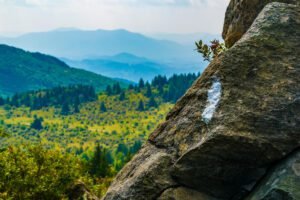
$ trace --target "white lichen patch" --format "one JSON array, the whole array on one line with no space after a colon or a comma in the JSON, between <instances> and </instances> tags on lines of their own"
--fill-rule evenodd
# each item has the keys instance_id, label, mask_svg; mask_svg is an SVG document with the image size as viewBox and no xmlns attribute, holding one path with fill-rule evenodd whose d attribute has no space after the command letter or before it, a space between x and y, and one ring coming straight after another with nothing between
<instances>
[{"instance_id":1,"label":"white lichen patch","mask_svg":"<svg viewBox=\"0 0 300 200\"><path fill-rule=\"evenodd\" d=\"M220 81L218 78L214 78L214 80L211 87L208 91L207 97L208 96L206 107L202 113L202 120L207 124L210 122L213 116L221 98L222 90L222 86Z\"/></svg>"}]
</instances>

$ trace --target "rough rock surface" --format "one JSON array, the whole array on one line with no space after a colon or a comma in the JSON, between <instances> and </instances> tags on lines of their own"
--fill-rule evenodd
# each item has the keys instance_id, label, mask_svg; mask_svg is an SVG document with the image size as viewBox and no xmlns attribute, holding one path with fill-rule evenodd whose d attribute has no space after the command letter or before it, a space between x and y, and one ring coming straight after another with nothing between
<instances>
[{"instance_id":1,"label":"rough rock surface","mask_svg":"<svg viewBox=\"0 0 300 200\"><path fill-rule=\"evenodd\" d=\"M192 190L188 188L183 187L180 187L176 188L171 188L162 193L158 200L185 200L183 199L190 200L219 200L217 199L212 197L194 190Z\"/></svg>"},{"instance_id":2,"label":"rough rock surface","mask_svg":"<svg viewBox=\"0 0 300 200\"><path fill-rule=\"evenodd\" d=\"M133 158L131 162L122 169L122 172L117 175L116 180L112 184L105 198L106 199L136 199L140 200L153 199L157 198L161 192L169 188L178 185L172 178L169 172L168 166L171 166L172 162L171 157L165 150L158 149L152 145L148 144Z\"/></svg>"},{"instance_id":3,"label":"rough rock surface","mask_svg":"<svg viewBox=\"0 0 300 200\"><path fill-rule=\"evenodd\" d=\"M299 4L299 0L231 0L226 12L223 30L222 34L225 41L227 47L231 47L236 42L240 39L249 28L258 15L261 11L268 3L273 2L277 2L290 3L294 4L298 2Z\"/></svg>"},{"instance_id":4,"label":"rough rock surface","mask_svg":"<svg viewBox=\"0 0 300 200\"><path fill-rule=\"evenodd\" d=\"M70 189L68 193L69 193L68 198L70 200L99 200L99 198L90 192L90 191L83 182L78 181L78 182L73 185Z\"/></svg>"},{"instance_id":5,"label":"rough rock surface","mask_svg":"<svg viewBox=\"0 0 300 200\"><path fill-rule=\"evenodd\" d=\"M247 199L248 200L288 200L296 200L300 199L300 149L293 154L270 170L268 173L258 186L253 192Z\"/></svg>"},{"instance_id":6,"label":"rough rock surface","mask_svg":"<svg viewBox=\"0 0 300 200\"><path fill-rule=\"evenodd\" d=\"M231 199L244 199L275 163L283 159L300 146L300 60L299 56L300 48L300 10L298 6L281 3L271 3L265 7L248 31L239 42L211 63L202 75L176 104L163 123L152 133L147 144L119 174L109 189L104 199L108 200L137 199L160 199L181 193L176 188L184 187L204 195L203 199L208 200L215 198L224 200ZM212 119L203 118L203 111L213 104L209 102L217 102ZM282 195L282 188L275 188L270 195ZM214 86L221 83L221 90L215 90L222 95L213 94Z\"/></svg>"}]
</instances>

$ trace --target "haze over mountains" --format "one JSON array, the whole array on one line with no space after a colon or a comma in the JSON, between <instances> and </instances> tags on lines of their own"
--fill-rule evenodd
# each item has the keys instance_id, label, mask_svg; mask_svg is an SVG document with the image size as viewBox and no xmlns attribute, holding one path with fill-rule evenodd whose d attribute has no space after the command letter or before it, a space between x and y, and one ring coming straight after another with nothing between
<instances>
[{"instance_id":1,"label":"haze over mountains","mask_svg":"<svg viewBox=\"0 0 300 200\"><path fill-rule=\"evenodd\" d=\"M167 34L153 37L164 39L156 39L137 33L130 32L122 29L116 30L103 30L87 31L71 28L59 29L50 32L30 33L15 38L0 37L0 43L6 44L21 48L26 50L39 52L55 56L62 59L71 66L88 70L107 76L119 78L123 78L135 81L142 77L148 80L159 74L170 76L175 73L198 72L203 70L207 64L202 61L200 56L194 50L194 40L197 34L191 35L178 35L172 36ZM169 37L172 41L164 40ZM203 39L209 38L208 34ZM210 38L216 38L213 34ZM202 35L199 34L199 40Z\"/></svg>"},{"instance_id":2,"label":"haze over mountains","mask_svg":"<svg viewBox=\"0 0 300 200\"><path fill-rule=\"evenodd\" d=\"M199 65L192 61L188 65L188 62L181 63L179 61L172 63L166 63L155 61L145 58L126 53L122 53L112 56L104 56L97 59L86 59L79 61L64 59L63 60L71 66L78 68L85 69L92 72L104 75L110 77L121 77L124 79L131 80L137 82L141 78L150 81L154 76L159 75L166 75L168 76L175 73L181 73L198 72L203 70L203 67Z\"/></svg>"}]
</instances>

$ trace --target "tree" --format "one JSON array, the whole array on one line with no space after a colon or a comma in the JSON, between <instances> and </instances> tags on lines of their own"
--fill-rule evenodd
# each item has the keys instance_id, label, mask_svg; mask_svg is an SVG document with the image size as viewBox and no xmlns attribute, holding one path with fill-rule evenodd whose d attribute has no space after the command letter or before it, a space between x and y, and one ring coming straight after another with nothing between
<instances>
[{"instance_id":1,"label":"tree","mask_svg":"<svg viewBox=\"0 0 300 200\"><path fill-rule=\"evenodd\" d=\"M0 106L1 106L5 104L5 100L1 97L0 98Z\"/></svg>"},{"instance_id":2,"label":"tree","mask_svg":"<svg viewBox=\"0 0 300 200\"><path fill-rule=\"evenodd\" d=\"M134 88L134 87L131 83L128 87L128 90L133 90Z\"/></svg>"},{"instance_id":3,"label":"tree","mask_svg":"<svg viewBox=\"0 0 300 200\"><path fill-rule=\"evenodd\" d=\"M145 86L144 80L142 78L139 80L139 84L138 84L140 89L144 88Z\"/></svg>"},{"instance_id":4,"label":"tree","mask_svg":"<svg viewBox=\"0 0 300 200\"><path fill-rule=\"evenodd\" d=\"M142 145L142 142L139 140L137 140L137 142L136 140L134 144L130 149L131 154L134 154L141 149Z\"/></svg>"},{"instance_id":5,"label":"tree","mask_svg":"<svg viewBox=\"0 0 300 200\"><path fill-rule=\"evenodd\" d=\"M106 150L101 147L100 144L96 144L96 146L92 157L89 164L89 173L93 176L100 177L102 178L108 176L110 171L109 163L107 159L107 154Z\"/></svg>"},{"instance_id":6,"label":"tree","mask_svg":"<svg viewBox=\"0 0 300 200\"><path fill-rule=\"evenodd\" d=\"M11 98L10 105L13 106L18 107L19 105L19 96L20 95L16 94Z\"/></svg>"},{"instance_id":7,"label":"tree","mask_svg":"<svg viewBox=\"0 0 300 200\"><path fill-rule=\"evenodd\" d=\"M74 108L74 113L79 113L80 112L79 105L80 104L79 101L78 95L75 99Z\"/></svg>"},{"instance_id":8,"label":"tree","mask_svg":"<svg viewBox=\"0 0 300 200\"><path fill-rule=\"evenodd\" d=\"M120 102L121 101L124 101L125 99L125 93L126 92L122 91L119 97Z\"/></svg>"},{"instance_id":9,"label":"tree","mask_svg":"<svg viewBox=\"0 0 300 200\"><path fill-rule=\"evenodd\" d=\"M30 128L34 129L39 130L43 129L42 122L43 122L43 118L41 116L40 118L36 116L34 116L34 120L31 124Z\"/></svg>"},{"instance_id":10,"label":"tree","mask_svg":"<svg viewBox=\"0 0 300 200\"><path fill-rule=\"evenodd\" d=\"M106 92L108 96L112 95L112 89L110 85L109 84L106 88Z\"/></svg>"},{"instance_id":11,"label":"tree","mask_svg":"<svg viewBox=\"0 0 300 200\"><path fill-rule=\"evenodd\" d=\"M119 83L117 83L113 85L113 94L120 94L121 92L122 91Z\"/></svg>"},{"instance_id":12,"label":"tree","mask_svg":"<svg viewBox=\"0 0 300 200\"><path fill-rule=\"evenodd\" d=\"M69 105L66 101L62 106L61 110L61 114L64 115L68 115L70 111Z\"/></svg>"},{"instance_id":13,"label":"tree","mask_svg":"<svg viewBox=\"0 0 300 200\"><path fill-rule=\"evenodd\" d=\"M49 150L40 145L34 146L28 145L24 146L23 145L16 147L10 147L0 153L0 169L0 199L31 199L35 200L40 199L65 199L70 186L77 180L83 172L81 171L80 162L74 157L72 157L68 154L61 152L61 150Z\"/></svg>"},{"instance_id":14,"label":"tree","mask_svg":"<svg viewBox=\"0 0 300 200\"><path fill-rule=\"evenodd\" d=\"M148 98L152 97L152 90L150 85L147 81L146 87L147 91L146 89L146 95Z\"/></svg>"},{"instance_id":15,"label":"tree","mask_svg":"<svg viewBox=\"0 0 300 200\"><path fill-rule=\"evenodd\" d=\"M129 151L128 150L127 146L125 144L121 143L120 143L117 148L117 153L120 152L124 154L124 155L128 154Z\"/></svg>"},{"instance_id":16,"label":"tree","mask_svg":"<svg viewBox=\"0 0 300 200\"><path fill-rule=\"evenodd\" d=\"M101 102L100 107L100 111L103 112L107 112L107 109L104 102Z\"/></svg>"},{"instance_id":17,"label":"tree","mask_svg":"<svg viewBox=\"0 0 300 200\"><path fill-rule=\"evenodd\" d=\"M158 106L157 102L155 101L154 97L151 97L148 103L148 107L153 107L157 108Z\"/></svg>"},{"instance_id":18,"label":"tree","mask_svg":"<svg viewBox=\"0 0 300 200\"><path fill-rule=\"evenodd\" d=\"M137 111L144 111L145 110L143 101L141 100L140 99L137 109Z\"/></svg>"}]
</instances>

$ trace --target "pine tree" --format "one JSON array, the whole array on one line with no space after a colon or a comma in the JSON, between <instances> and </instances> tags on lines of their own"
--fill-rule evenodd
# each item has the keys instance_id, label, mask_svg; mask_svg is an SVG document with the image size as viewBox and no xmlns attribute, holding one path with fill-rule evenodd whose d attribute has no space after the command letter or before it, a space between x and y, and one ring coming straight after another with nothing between
<instances>
[{"instance_id":1,"label":"pine tree","mask_svg":"<svg viewBox=\"0 0 300 200\"><path fill-rule=\"evenodd\" d=\"M140 89L144 88L145 86L144 80L142 78L139 80L139 84L138 84Z\"/></svg>"},{"instance_id":2,"label":"pine tree","mask_svg":"<svg viewBox=\"0 0 300 200\"><path fill-rule=\"evenodd\" d=\"M121 101L124 101L125 99L125 93L126 92L122 91L119 97L120 102Z\"/></svg>"},{"instance_id":3,"label":"pine tree","mask_svg":"<svg viewBox=\"0 0 300 200\"><path fill-rule=\"evenodd\" d=\"M146 86L147 90L146 91L146 95L148 98L152 97L152 91L151 87L149 83L147 83Z\"/></svg>"},{"instance_id":4,"label":"pine tree","mask_svg":"<svg viewBox=\"0 0 300 200\"><path fill-rule=\"evenodd\" d=\"M140 99L137 109L137 111L144 111L145 110L143 101L141 100Z\"/></svg>"},{"instance_id":5,"label":"pine tree","mask_svg":"<svg viewBox=\"0 0 300 200\"><path fill-rule=\"evenodd\" d=\"M68 115L70 111L69 105L66 101L62 106L61 110L61 114L64 115Z\"/></svg>"},{"instance_id":6,"label":"pine tree","mask_svg":"<svg viewBox=\"0 0 300 200\"><path fill-rule=\"evenodd\" d=\"M157 102L155 101L154 97L151 97L148 103L148 107L153 107L157 108L158 106Z\"/></svg>"},{"instance_id":7,"label":"pine tree","mask_svg":"<svg viewBox=\"0 0 300 200\"><path fill-rule=\"evenodd\" d=\"M100 107L100 111L103 112L107 112L107 109L104 102L101 102Z\"/></svg>"},{"instance_id":8,"label":"pine tree","mask_svg":"<svg viewBox=\"0 0 300 200\"><path fill-rule=\"evenodd\" d=\"M134 88L134 87L131 83L128 87L128 90L133 90Z\"/></svg>"},{"instance_id":9,"label":"pine tree","mask_svg":"<svg viewBox=\"0 0 300 200\"><path fill-rule=\"evenodd\" d=\"M36 116L34 116L34 120L31 124L30 128L34 129L39 130L43 129L42 122L43 122L43 118L39 118Z\"/></svg>"},{"instance_id":10,"label":"pine tree","mask_svg":"<svg viewBox=\"0 0 300 200\"><path fill-rule=\"evenodd\" d=\"M93 155L90 161L89 172L92 175L96 177L105 177L109 175L109 163L107 159L107 152L104 148L103 150L99 144L97 144Z\"/></svg>"},{"instance_id":11,"label":"pine tree","mask_svg":"<svg viewBox=\"0 0 300 200\"><path fill-rule=\"evenodd\" d=\"M113 85L113 94L120 94L121 92L122 91L119 83L117 83Z\"/></svg>"},{"instance_id":12,"label":"pine tree","mask_svg":"<svg viewBox=\"0 0 300 200\"><path fill-rule=\"evenodd\" d=\"M1 106L5 104L5 100L1 97L0 98L0 106Z\"/></svg>"},{"instance_id":13,"label":"pine tree","mask_svg":"<svg viewBox=\"0 0 300 200\"><path fill-rule=\"evenodd\" d=\"M112 89L110 85L108 85L106 89L106 92L108 96L112 95Z\"/></svg>"}]
</instances>

